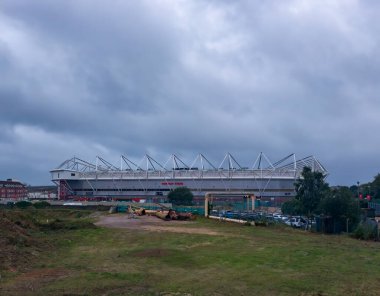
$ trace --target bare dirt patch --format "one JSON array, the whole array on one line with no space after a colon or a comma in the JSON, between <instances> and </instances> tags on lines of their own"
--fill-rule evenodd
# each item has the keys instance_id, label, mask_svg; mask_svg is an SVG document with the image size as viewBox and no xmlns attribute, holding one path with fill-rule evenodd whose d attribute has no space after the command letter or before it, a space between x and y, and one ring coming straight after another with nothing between
<instances>
[{"instance_id":1,"label":"bare dirt patch","mask_svg":"<svg viewBox=\"0 0 380 296\"><path fill-rule=\"evenodd\" d=\"M143 226L145 227L141 227L145 230L151 231L170 232L179 233L194 234L198 234L213 235L217 236L222 234L213 230L205 228L200 229L198 228L190 228L178 226L170 227L171 226L164 227L166 226Z\"/></svg>"},{"instance_id":2,"label":"bare dirt patch","mask_svg":"<svg viewBox=\"0 0 380 296\"><path fill-rule=\"evenodd\" d=\"M156 249L148 249L138 252L134 253L134 256L139 257L160 257L169 256L170 254L169 250L154 248Z\"/></svg>"},{"instance_id":3,"label":"bare dirt patch","mask_svg":"<svg viewBox=\"0 0 380 296\"><path fill-rule=\"evenodd\" d=\"M153 216L140 216L135 218L131 218L124 214L114 214L100 217L98 221L95 225L104 227L117 228L122 228L144 230L148 231L169 232L192 234L199 234L214 235L216 236L224 234L210 229L204 228L200 228L184 227L184 225L191 225L196 223L192 221L178 221L174 220L166 221Z\"/></svg>"}]
</instances>

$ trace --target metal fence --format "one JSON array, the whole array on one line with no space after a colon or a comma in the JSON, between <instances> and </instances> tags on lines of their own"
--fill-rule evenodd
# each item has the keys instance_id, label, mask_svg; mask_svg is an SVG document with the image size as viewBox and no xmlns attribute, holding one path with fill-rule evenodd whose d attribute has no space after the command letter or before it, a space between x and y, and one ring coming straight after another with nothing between
<instances>
[{"instance_id":1,"label":"metal fence","mask_svg":"<svg viewBox=\"0 0 380 296\"><path fill-rule=\"evenodd\" d=\"M372 202L368 202L368 207L374 209L375 209L375 213L378 217L380 214L380 203Z\"/></svg>"}]
</instances>

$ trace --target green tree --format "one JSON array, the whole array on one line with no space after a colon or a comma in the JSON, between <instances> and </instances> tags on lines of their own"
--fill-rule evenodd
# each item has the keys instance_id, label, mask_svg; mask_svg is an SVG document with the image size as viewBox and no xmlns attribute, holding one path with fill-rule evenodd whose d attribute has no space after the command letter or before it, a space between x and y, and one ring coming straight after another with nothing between
<instances>
[{"instance_id":1,"label":"green tree","mask_svg":"<svg viewBox=\"0 0 380 296\"><path fill-rule=\"evenodd\" d=\"M372 181L370 186L372 194L373 194L373 198L378 199L380 199L380 174L377 174L374 178L374 180Z\"/></svg>"},{"instance_id":2,"label":"green tree","mask_svg":"<svg viewBox=\"0 0 380 296\"><path fill-rule=\"evenodd\" d=\"M318 172L314 172L308 167L304 167L300 178L296 181L295 185L296 191L296 198L300 203L301 213L309 217L313 215L317 209L321 201L329 192L329 188L328 184L324 181L324 177L322 173Z\"/></svg>"},{"instance_id":3,"label":"green tree","mask_svg":"<svg viewBox=\"0 0 380 296\"><path fill-rule=\"evenodd\" d=\"M357 185L353 185L349 187L349 188L353 195L357 197L359 193L359 187Z\"/></svg>"},{"instance_id":4,"label":"green tree","mask_svg":"<svg viewBox=\"0 0 380 296\"><path fill-rule=\"evenodd\" d=\"M282 213L286 215L300 215L301 213L301 205L300 201L296 199L292 199L283 203L281 209Z\"/></svg>"},{"instance_id":5,"label":"green tree","mask_svg":"<svg viewBox=\"0 0 380 296\"><path fill-rule=\"evenodd\" d=\"M337 189L332 190L320 203L319 208L320 213L325 215L330 216L335 220L344 222L349 218L350 223L354 224L358 223L360 215L360 209L357 198L355 201L354 196L348 187L342 187Z\"/></svg>"},{"instance_id":6,"label":"green tree","mask_svg":"<svg viewBox=\"0 0 380 296\"><path fill-rule=\"evenodd\" d=\"M178 187L168 193L168 197L169 201L170 202L175 205L192 205L193 203L193 195L191 191L186 187Z\"/></svg>"}]
</instances>

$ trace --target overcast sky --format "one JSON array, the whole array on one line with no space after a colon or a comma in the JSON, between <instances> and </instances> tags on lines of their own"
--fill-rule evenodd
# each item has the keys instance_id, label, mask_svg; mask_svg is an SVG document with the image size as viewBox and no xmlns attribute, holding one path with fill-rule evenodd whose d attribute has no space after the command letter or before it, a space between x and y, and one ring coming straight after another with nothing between
<instances>
[{"instance_id":1,"label":"overcast sky","mask_svg":"<svg viewBox=\"0 0 380 296\"><path fill-rule=\"evenodd\" d=\"M348 185L371 181L380 169L380 1L364 0L232 1L128 0L118 1L72 0L60 1L0 0L0 179L15 178L33 185L51 184L49 171L73 155L94 163L96 154L116 164L121 153L138 162L147 153L164 163L172 152L190 163L200 151L218 166L227 151L232 153L242 166L251 167L261 150L273 162L293 152L300 158L313 154L329 171L328 183Z\"/></svg>"}]
</instances>

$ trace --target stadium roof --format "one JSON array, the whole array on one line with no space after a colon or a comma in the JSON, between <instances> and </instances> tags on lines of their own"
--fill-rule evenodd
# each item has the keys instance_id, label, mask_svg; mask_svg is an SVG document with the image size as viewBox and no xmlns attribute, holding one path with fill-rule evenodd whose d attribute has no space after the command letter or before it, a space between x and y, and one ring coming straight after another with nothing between
<instances>
[{"instance_id":1,"label":"stadium roof","mask_svg":"<svg viewBox=\"0 0 380 296\"><path fill-rule=\"evenodd\" d=\"M97 155L94 163L88 162L79 158L74 157L65 161L51 172L57 171L67 170L85 173L102 172L129 172L133 171L144 172L160 171L158 172L181 171L236 171L259 172L265 171L280 174L287 174L291 173L298 177L305 166L310 168L314 171L320 172L325 176L329 173L320 162L313 156L305 157L297 160L294 153L287 156L275 162L271 162L263 152L259 154L251 167L247 167L241 166L237 160L228 152L218 166L212 163L202 154L198 154L191 164L187 164L176 155L172 154L165 163L162 164L150 156L146 154L140 162L136 163L125 156L121 154L120 161L120 166L116 166Z\"/></svg>"}]
</instances>

